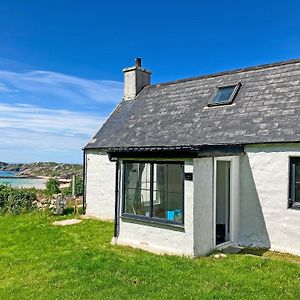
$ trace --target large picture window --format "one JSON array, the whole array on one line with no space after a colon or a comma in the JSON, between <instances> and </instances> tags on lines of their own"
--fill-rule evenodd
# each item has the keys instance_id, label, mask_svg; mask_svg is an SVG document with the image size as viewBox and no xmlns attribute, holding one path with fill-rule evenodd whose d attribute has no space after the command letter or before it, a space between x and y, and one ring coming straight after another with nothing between
<instances>
[{"instance_id":1,"label":"large picture window","mask_svg":"<svg viewBox=\"0 0 300 300\"><path fill-rule=\"evenodd\" d=\"M290 160L290 167L289 186L289 207L291 207L300 208L300 158L298 157L291 157Z\"/></svg>"},{"instance_id":2,"label":"large picture window","mask_svg":"<svg viewBox=\"0 0 300 300\"><path fill-rule=\"evenodd\" d=\"M183 206L184 200L183 163L178 162L174 163L154 162L128 162L124 162L124 196L123 214L152 220L153 221L174 223L183 224Z\"/></svg>"}]
</instances>

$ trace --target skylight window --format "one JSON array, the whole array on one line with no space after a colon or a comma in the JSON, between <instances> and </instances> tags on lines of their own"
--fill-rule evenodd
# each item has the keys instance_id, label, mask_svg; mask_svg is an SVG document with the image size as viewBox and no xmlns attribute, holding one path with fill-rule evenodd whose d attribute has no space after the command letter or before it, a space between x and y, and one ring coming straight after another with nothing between
<instances>
[{"instance_id":1,"label":"skylight window","mask_svg":"<svg viewBox=\"0 0 300 300\"><path fill-rule=\"evenodd\" d=\"M211 99L208 105L211 106L228 104L232 103L241 85L241 83L237 83L239 84L235 85L219 87Z\"/></svg>"}]
</instances>

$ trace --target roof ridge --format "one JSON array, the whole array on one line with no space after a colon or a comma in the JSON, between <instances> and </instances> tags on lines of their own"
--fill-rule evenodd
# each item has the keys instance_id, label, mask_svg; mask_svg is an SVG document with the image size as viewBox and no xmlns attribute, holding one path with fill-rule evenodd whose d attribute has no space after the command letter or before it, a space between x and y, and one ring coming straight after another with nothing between
<instances>
[{"instance_id":1,"label":"roof ridge","mask_svg":"<svg viewBox=\"0 0 300 300\"><path fill-rule=\"evenodd\" d=\"M298 63L300 63L300 58L296 58L298 59L293 59L276 62L267 64L262 64L260 65L247 67L224 71L210 74L207 74L181 79L171 81L148 85L149 86L145 86L145 88L158 87L162 86L169 85L186 82L202 79L208 78L212 78L226 75L235 74L239 73L252 71L265 69L280 66Z\"/></svg>"}]
</instances>

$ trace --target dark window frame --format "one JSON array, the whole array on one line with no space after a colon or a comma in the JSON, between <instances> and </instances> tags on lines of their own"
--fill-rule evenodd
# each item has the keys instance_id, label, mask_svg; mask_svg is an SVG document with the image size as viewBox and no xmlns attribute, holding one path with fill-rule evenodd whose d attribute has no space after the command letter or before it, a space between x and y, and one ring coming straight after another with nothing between
<instances>
[{"instance_id":1,"label":"dark window frame","mask_svg":"<svg viewBox=\"0 0 300 300\"><path fill-rule=\"evenodd\" d=\"M300 202L296 201L296 164L297 162L300 163L300 157L296 157L290 156L289 159L289 187L288 204L288 208L300 209Z\"/></svg>"},{"instance_id":2,"label":"dark window frame","mask_svg":"<svg viewBox=\"0 0 300 300\"><path fill-rule=\"evenodd\" d=\"M184 161L164 161L142 160L123 160L122 165L123 163L122 186L122 212L121 217L125 217L125 219L129 219L143 221L151 223L160 224L166 224L183 227L185 222L184 223L185 214L184 209L185 197L184 192L185 194L184 183ZM153 173L154 168L154 164L176 164L181 165L182 173L181 171L182 194L182 222L173 221L153 216L153 191L154 171ZM125 212L125 163L146 163L150 164L150 217L142 215L137 215Z\"/></svg>"},{"instance_id":3,"label":"dark window frame","mask_svg":"<svg viewBox=\"0 0 300 300\"><path fill-rule=\"evenodd\" d=\"M217 87L217 88L213 95L210 99L209 103L206 105L210 107L212 106L216 106L231 105L234 100L238 92L242 85L240 81L239 83L230 85L226 85ZM213 101L216 96L220 90L220 89L224 88L228 88L229 87L234 87L234 89L231 94L228 100L226 101L216 103L214 102Z\"/></svg>"}]
</instances>

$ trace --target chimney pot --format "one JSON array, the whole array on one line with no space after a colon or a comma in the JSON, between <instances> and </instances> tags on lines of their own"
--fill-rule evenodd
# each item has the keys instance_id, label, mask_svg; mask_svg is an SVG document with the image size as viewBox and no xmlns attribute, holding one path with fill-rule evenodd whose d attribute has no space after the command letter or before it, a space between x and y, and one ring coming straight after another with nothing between
<instances>
[{"instance_id":1,"label":"chimney pot","mask_svg":"<svg viewBox=\"0 0 300 300\"><path fill-rule=\"evenodd\" d=\"M135 66L137 67L141 67L141 58L135 58Z\"/></svg>"}]
</instances>

